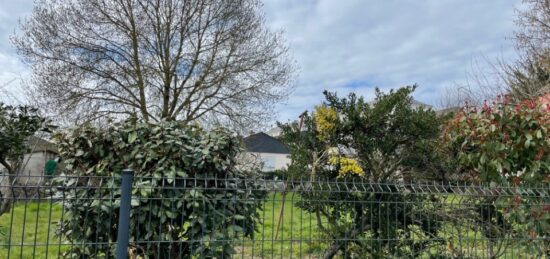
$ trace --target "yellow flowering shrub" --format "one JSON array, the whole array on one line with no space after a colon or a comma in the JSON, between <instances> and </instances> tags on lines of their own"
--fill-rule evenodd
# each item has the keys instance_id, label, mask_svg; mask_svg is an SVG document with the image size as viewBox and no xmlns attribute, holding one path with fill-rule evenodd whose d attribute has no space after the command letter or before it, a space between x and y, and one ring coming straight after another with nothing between
<instances>
[{"instance_id":1,"label":"yellow flowering shrub","mask_svg":"<svg viewBox=\"0 0 550 259\"><path fill-rule=\"evenodd\" d=\"M314 119L319 140L323 141L327 140L329 136L335 133L336 127L336 123L338 119L338 114L334 109L329 107L325 105L315 106L315 110L313 113L313 119Z\"/></svg>"},{"instance_id":2,"label":"yellow flowering shrub","mask_svg":"<svg viewBox=\"0 0 550 259\"><path fill-rule=\"evenodd\" d=\"M362 177L366 174L364 171L359 164L359 163L356 159L350 158L345 157L331 156L329 160L329 163L333 165L338 165L340 166L338 178L340 178L344 177L349 174L353 174Z\"/></svg>"}]
</instances>

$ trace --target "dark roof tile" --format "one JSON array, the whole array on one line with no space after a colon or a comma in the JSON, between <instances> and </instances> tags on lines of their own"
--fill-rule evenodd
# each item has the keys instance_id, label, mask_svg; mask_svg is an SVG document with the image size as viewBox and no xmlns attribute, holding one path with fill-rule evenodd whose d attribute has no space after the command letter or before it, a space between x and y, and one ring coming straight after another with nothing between
<instances>
[{"instance_id":1,"label":"dark roof tile","mask_svg":"<svg viewBox=\"0 0 550 259\"><path fill-rule=\"evenodd\" d=\"M53 143L38 137L32 136L28 139L27 143L32 153L33 152L49 152L56 153L57 155L58 151L57 146Z\"/></svg>"},{"instance_id":2,"label":"dark roof tile","mask_svg":"<svg viewBox=\"0 0 550 259\"><path fill-rule=\"evenodd\" d=\"M243 139L244 144L248 152L269 153L289 154L288 150L281 141L262 132L253 134Z\"/></svg>"}]
</instances>

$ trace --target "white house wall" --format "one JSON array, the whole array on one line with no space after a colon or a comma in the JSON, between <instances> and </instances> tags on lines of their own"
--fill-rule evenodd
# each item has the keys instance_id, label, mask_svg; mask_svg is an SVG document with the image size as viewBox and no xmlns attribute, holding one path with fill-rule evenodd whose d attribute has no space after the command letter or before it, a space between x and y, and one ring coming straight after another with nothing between
<instances>
[{"instance_id":1,"label":"white house wall","mask_svg":"<svg viewBox=\"0 0 550 259\"><path fill-rule=\"evenodd\" d=\"M35 152L30 154L25 154L23 162L23 169L20 171L18 180L22 183L33 184L37 184L41 182L44 174L44 168L47 161L54 158L56 156L52 153L48 152ZM4 172L5 168L0 165L0 172ZM25 176L31 176L29 177L23 177Z\"/></svg>"},{"instance_id":2,"label":"white house wall","mask_svg":"<svg viewBox=\"0 0 550 259\"><path fill-rule=\"evenodd\" d=\"M288 154L269 153L246 152L244 158L243 156L244 161L248 164L262 164L262 172L270 172L272 171L286 169L291 162Z\"/></svg>"}]
</instances>

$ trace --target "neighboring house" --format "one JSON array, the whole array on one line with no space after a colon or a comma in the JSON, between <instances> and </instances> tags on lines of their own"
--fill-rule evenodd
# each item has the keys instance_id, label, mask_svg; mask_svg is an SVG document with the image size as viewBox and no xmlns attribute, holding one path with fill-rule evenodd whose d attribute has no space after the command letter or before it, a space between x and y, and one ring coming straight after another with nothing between
<instances>
[{"instance_id":1,"label":"neighboring house","mask_svg":"<svg viewBox=\"0 0 550 259\"><path fill-rule=\"evenodd\" d=\"M439 115L447 115L452 113L456 113L460 111L461 109L461 107L456 106L454 107L446 108L438 110L435 112Z\"/></svg>"},{"instance_id":2,"label":"neighboring house","mask_svg":"<svg viewBox=\"0 0 550 259\"><path fill-rule=\"evenodd\" d=\"M262 132L245 137L243 140L244 145L246 149L246 153L251 162L257 161L262 164L262 171L267 172L284 169L290 164L290 153L280 140Z\"/></svg>"},{"instance_id":3,"label":"neighboring house","mask_svg":"<svg viewBox=\"0 0 550 259\"><path fill-rule=\"evenodd\" d=\"M416 109L421 108L428 110L429 109L434 109L434 107L430 105L426 104L416 100L412 99L411 102L411 107Z\"/></svg>"},{"instance_id":4,"label":"neighboring house","mask_svg":"<svg viewBox=\"0 0 550 259\"><path fill-rule=\"evenodd\" d=\"M36 137L30 137L27 143L30 149L29 153L24 155L21 168L18 174L18 181L22 183L31 184L29 185L42 183L45 165L48 161L56 158L58 154L57 147L52 143L46 140ZM4 171L4 168L0 166L0 171ZM24 177L29 176L31 177Z\"/></svg>"}]
</instances>

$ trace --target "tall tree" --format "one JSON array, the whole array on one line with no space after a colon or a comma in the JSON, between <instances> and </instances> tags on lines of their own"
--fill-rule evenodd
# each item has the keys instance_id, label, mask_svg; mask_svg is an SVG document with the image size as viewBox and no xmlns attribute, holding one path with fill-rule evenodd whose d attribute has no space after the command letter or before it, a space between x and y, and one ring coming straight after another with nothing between
<instances>
[{"instance_id":1,"label":"tall tree","mask_svg":"<svg viewBox=\"0 0 550 259\"><path fill-rule=\"evenodd\" d=\"M518 25L518 29L515 33L515 39L517 47L530 53L530 56L547 56L550 45L550 1L544 0L522 0L525 7L517 11L517 15L516 24Z\"/></svg>"},{"instance_id":2,"label":"tall tree","mask_svg":"<svg viewBox=\"0 0 550 259\"><path fill-rule=\"evenodd\" d=\"M502 73L504 81L512 97L518 101L535 98L550 91L550 1L544 0L523 0L525 7L517 12L516 24L519 26L515 34L515 40L516 46L520 52L520 58L514 63L502 65Z\"/></svg>"},{"instance_id":3,"label":"tall tree","mask_svg":"<svg viewBox=\"0 0 550 259\"><path fill-rule=\"evenodd\" d=\"M288 95L294 75L295 66L280 32L273 32L266 28L261 1L257 0L66 0L52 1L40 0L35 3L32 15L21 24L21 33L12 39L18 51L31 66L33 73L33 95L53 111L64 116L72 115L79 121L97 120L107 115L117 117L137 116L147 121L178 120L185 122L198 122L230 123L240 125L258 122L271 116L274 104L282 100Z\"/></svg>"},{"instance_id":4,"label":"tall tree","mask_svg":"<svg viewBox=\"0 0 550 259\"><path fill-rule=\"evenodd\" d=\"M529 99L533 99L550 91L550 0L522 0L523 4L521 8L516 11L515 21L517 26L512 40L516 47L519 57L514 61L500 59L493 62L488 60L481 66L477 60L473 62L471 72L466 75L466 84L450 86L443 94L443 101L442 105L446 108L462 106L467 102L471 104L480 105L486 100L493 100L499 95L509 95L513 101L518 102Z\"/></svg>"},{"instance_id":5,"label":"tall tree","mask_svg":"<svg viewBox=\"0 0 550 259\"><path fill-rule=\"evenodd\" d=\"M521 101L529 99L534 99L546 93L550 92L550 55L542 56L529 56L528 54L524 53L523 57L517 61L511 64L502 64L503 67L502 72L504 81L509 94L516 101Z\"/></svg>"}]
</instances>

